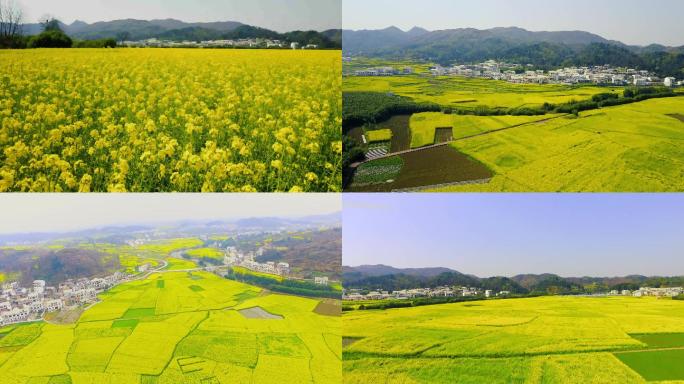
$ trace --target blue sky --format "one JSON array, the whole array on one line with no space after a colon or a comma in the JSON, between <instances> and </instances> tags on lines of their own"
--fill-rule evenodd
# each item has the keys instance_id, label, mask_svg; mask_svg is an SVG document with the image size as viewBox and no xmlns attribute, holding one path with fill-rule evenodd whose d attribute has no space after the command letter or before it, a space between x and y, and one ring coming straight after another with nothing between
<instances>
[{"instance_id":1,"label":"blue sky","mask_svg":"<svg viewBox=\"0 0 684 384\"><path fill-rule=\"evenodd\" d=\"M535 31L584 30L598 34L608 39L619 40L628 44L645 45L655 43L678 46L684 45L684 1L679 0L479 0L343 0L343 28L348 29L378 29L394 25L405 30L417 25L430 30L473 27L480 29L516 26Z\"/></svg>"},{"instance_id":2,"label":"blue sky","mask_svg":"<svg viewBox=\"0 0 684 384\"><path fill-rule=\"evenodd\" d=\"M36 22L44 15L48 14L68 23L78 20L89 22L104 21L129 18L142 19L158 19L173 18L191 22L210 21L237 21L282 32L303 29L323 30L341 27L341 0L57 0L15 0L23 7L26 22Z\"/></svg>"},{"instance_id":3,"label":"blue sky","mask_svg":"<svg viewBox=\"0 0 684 384\"><path fill-rule=\"evenodd\" d=\"M61 232L112 225L169 223L184 220L205 220L232 219L250 217L297 217L332 213L341 211L341 196L332 193L288 194L271 194L267 193L249 194L234 193L218 194L177 194L155 193L131 194L55 194L0 194L0 233Z\"/></svg>"},{"instance_id":4,"label":"blue sky","mask_svg":"<svg viewBox=\"0 0 684 384\"><path fill-rule=\"evenodd\" d=\"M343 265L384 264L400 267L418 267L441 266L480 276L510 276L521 273L554 273L564 276L621 276L629 274L662 275L684 275L684 195L653 194L419 194L343 194Z\"/></svg>"}]
</instances>

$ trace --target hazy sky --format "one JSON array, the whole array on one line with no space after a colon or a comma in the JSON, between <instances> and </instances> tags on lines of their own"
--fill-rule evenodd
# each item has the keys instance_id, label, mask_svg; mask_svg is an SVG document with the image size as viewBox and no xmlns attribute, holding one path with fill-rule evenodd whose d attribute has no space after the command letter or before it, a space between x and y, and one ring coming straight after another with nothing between
<instances>
[{"instance_id":1,"label":"hazy sky","mask_svg":"<svg viewBox=\"0 0 684 384\"><path fill-rule=\"evenodd\" d=\"M554 273L564 276L622 276L630 274L659 275L684 275L684 195L652 194L631 195L627 194L403 194L381 195L345 194L343 198L343 265L384 264L399 267L449 267L459 271L483 277L497 275L510 276L522 273Z\"/></svg>"},{"instance_id":2,"label":"hazy sky","mask_svg":"<svg viewBox=\"0 0 684 384\"><path fill-rule=\"evenodd\" d=\"M303 29L323 30L341 27L341 0L16 0L23 8L26 22L36 22L47 13L69 24L77 19L88 23L128 18L141 19L158 19L173 18L189 22L224 21L237 21L282 32Z\"/></svg>"},{"instance_id":3,"label":"hazy sky","mask_svg":"<svg viewBox=\"0 0 684 384\"><path fill-rule=\"evenodd\" d=\"M226 194L0 194L0 234L54 231L58 232L112 225L142 224L204 219L208 220L253 217L294 216L317 215L337 212L341 211L341 197L336 194L239 194L230 193Z\"/></svg>"},{"instance_id":4,"label":"hazy sky","mask_svg":"<svg viewBox=\"0 0 684 384\"><path fill-rule=\"evenodd\" d=\"M473 27L480 29L516 26L535 31L582 30L598 34L608 39L619 40L625 43L643 45L654 43L677 46L684 45L684 1L680 0L480 0L343 0L343 28L348 29L378 29L393 25L406 30L418 25L431 30Z\"/></svg>"}]
</instances>

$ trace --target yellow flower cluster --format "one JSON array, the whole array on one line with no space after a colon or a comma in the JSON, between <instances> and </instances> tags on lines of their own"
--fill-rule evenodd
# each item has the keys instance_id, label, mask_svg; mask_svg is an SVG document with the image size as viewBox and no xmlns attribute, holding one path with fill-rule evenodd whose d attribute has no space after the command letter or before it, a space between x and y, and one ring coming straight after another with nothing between
<instances>
[{"instance_id":1,"label":"yellow flower cluster","mask_svg":"<svg viewBox=\"0 0 684 384\"><path fill-rule=\"evenodd\" d=\"M58 192L63 191L100 192L211 191L339 191L341 187L341 55L339 51L210 50L177 49L81 49L77 50L33 50L0 52L0 191Z\"/></svg>"}]
</instances>

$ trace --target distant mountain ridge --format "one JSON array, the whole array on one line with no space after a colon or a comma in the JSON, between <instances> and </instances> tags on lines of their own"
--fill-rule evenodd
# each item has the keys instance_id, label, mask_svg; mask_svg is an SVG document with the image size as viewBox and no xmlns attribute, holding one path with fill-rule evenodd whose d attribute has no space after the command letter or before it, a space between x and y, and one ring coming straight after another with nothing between
<instances>
[{"instance_id":1,"label":"distant mountain ridge","mask_svg":"<svg viewBox=\"0 0 684 384\"><path fill-rule=\"evenodd\" d=\"M598 65L609 64L617 66L633 66L654 71L661 75L684 77L684 47L668 47L656 44L645 46L631 46L618 41L610 40L589 32L581 31L545 31L535 32L516 27L496 28L482 30L471 28L450 29L431 31L416 27L408 31L403 31L396 27L377 30L342 30L343 51L345 55L357 56L417 59L436 62L444 65L454 62L477 62L491 59L514 62L520 64L532 64L538 67L547 68L569 65Z\"/></svg>"},{"instance_id":2,"label":"distant mountain ridge","mask_svg":"<svg viewBox=\"0 0 684 384\"><path fill-rule=\"evenodd\" d=\"M676 285L684 287L684 276L675 276L671 277L632 275L621 277L563 277L553 274L522 274L509 277L496 276L483 278L472 275L468 275L448 268L408 268L402 269L384 265L364 265L355 267L343 266L343 277L345 288L377 289L394 290L427 287L432 288L439 286L448 285L478 287L483 289L506 290L515 293L583 293L595 290L620 289L636 289L643 285L647 285L655 287Z\"/></svg>"},{"instance_id":3,"label":"distant mountain ridge","mask_svg":"<svg viewBox=\"0 0 684 384\"><path fill-rule=\"evenodd\" d=\"M74 39L87 40L113 38L119 40L141 40L155 38L174 40L206 40L252 38L264 38L277 39L304 44L316 44L323 48L341 48L342 30L312 31L294 31L282 33L241 23L236 21L210 22L185 22L174 19L142 20L134 19L123 19L89 24L78 20L70 24L59 23L63 31ZM38 35L42 30L41 24L25 24L22 31L26 35Z\"/></svg>"}]
</instances>

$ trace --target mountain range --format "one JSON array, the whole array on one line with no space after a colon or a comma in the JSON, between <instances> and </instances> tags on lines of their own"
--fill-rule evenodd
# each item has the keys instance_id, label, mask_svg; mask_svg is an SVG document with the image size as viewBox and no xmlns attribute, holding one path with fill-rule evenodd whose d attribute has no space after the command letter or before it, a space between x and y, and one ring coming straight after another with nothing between
<instances>
[{"instance_id":1,"label":"mountain range","mask_svg":"<svg viewBox=\"0 0 684 384\"><path fill-rule=\"evenodd\" d=\"M614 289L636 289L644 285L655 287L676 285L680 286L684 285L684 276L669 277L633 275L618 277L563 277L553 274L521 274L510 277L497 276L484 278L462 273L452 269L439 267L425 268L408 268L402 269L384 265L363 265L354 267L343 266L343 280L346 288L395 290L425 287L433 288L439 286L450 285L476 287L482 289L505 290L520 294L535 293L580 293Z\"/></svg>"},{"instance_id":2,"label":"mountain range","mask_svg":"<svg viewBox=\"0 0 684 384\"><path fill-rule=\"evenodd\" d=\"M618 41L606 39L590 32L580 31L535 32L516 27L496 28L481 30L470 28L451 29L432 31L417 27L405 32L395 26L380 30L342 30L343 51L345 55L354 56L397 58L406 58L436 62L445 65L455 62L464 63L477 62L492 59L530 65L544 69L568 65L602 65L629 66L651 70L659 74L682 77L684 73L684 47L671 47L655 44L644 46L628 45Z\"/></svg>"},{"instance_id":3,"label":"mountain range","mask_svg":"<svg viewBox=\"0 0 684 384\"><path fill-rule=\"evenodd\" d=\"M310 31L296 31L281 33L235 21L189 23L174 19L146 20L124 19L111 21L96 22L91 24L77 20L70 24L59 22L61 29L72 38L83 40L90 40L112 38L119 40L140 40L155 38L178 41L187 40L195 41L200 40L235 39L244 38L263 38L276 39L303 44L316 44L323 48L341 48L342 30ZM38 35L42 30L42 24L23 24L23 31L24 35Z\"/></svg>"}]
</instances>

